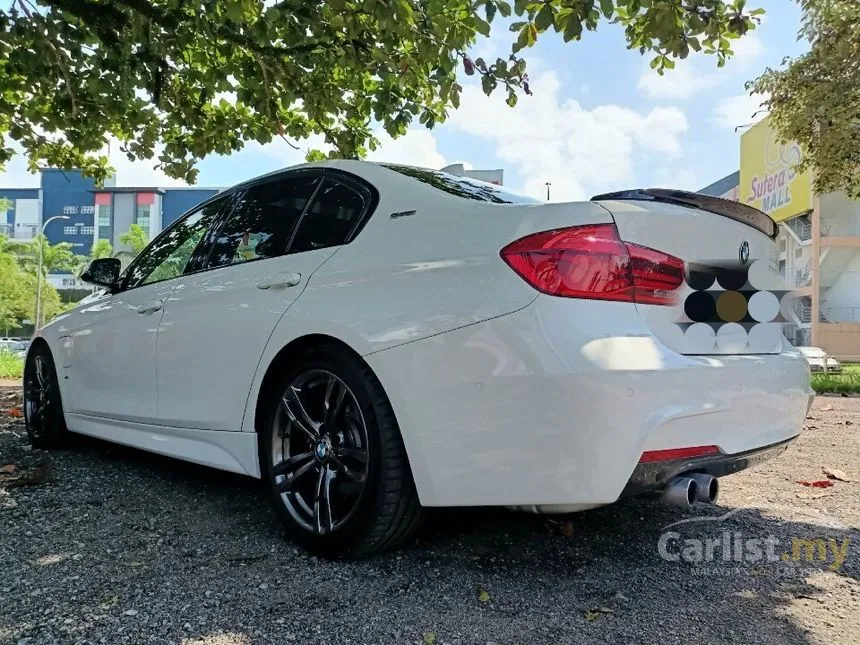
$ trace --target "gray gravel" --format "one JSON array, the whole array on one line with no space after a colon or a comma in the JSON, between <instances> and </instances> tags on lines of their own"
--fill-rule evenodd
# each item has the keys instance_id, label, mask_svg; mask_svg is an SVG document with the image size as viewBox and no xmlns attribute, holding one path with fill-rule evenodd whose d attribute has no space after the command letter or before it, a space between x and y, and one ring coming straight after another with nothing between
<instances>
[{"instance_id":1,"label":"gray gravel","mask_svg":"<svg viewBox=\"0 0 860 645\"><path fill-rule=\"evenodd\" d=\"M21 423L3 409L16 406L13 390L0 388L0 466L15 465L15 473L0 474L0 643L167 643L225 645L276 643L427 643L448 644L609 642L614 643L857 643L860 638L860 486L853 481L825 489L802 488L796 479L822 479L821 466L840 468L853 480L860 480L860 399L818 398L808 423L812 427L782 458L723 481L721 508L699 508L689 513L643 501L626 501L611 507L554 520L490 509L447 510L435 513L415 544L402 551L358 562L326 562L307 555L285 540L258 482L84 438L74 448L50 454L29 450ZM674 528L686 536L715 535L722 528L756 536L849 538L849 557L836 573L818 561L810 568L715 564L705 567L661 560L656 547L663 526L686 517L717 516L734 507L745 508L721 523L694 523Z\"/></svg>"}]
</instances>

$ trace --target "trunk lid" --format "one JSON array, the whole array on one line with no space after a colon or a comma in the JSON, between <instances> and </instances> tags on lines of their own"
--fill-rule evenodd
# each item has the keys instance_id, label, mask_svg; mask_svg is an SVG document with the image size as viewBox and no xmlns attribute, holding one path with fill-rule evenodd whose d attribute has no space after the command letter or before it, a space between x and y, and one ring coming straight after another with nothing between
<instances>
[{"instance_id":1,"label":"trunk lid","mask_svg":"<svg viewBox=\"0 0 860 645\"><path fill-rule=\"evenodd\" d=\"M685 280L678 293L677 305L671 306L637 304L637 308L657 338L674 351L691 355L780 353L784 347L783 328L790 310L788 290L778 270L775 223L764 212L727 200L679 191L650 189L602 195L592 198L611 212L622 240L673 255L685 262Z\"/></svg>"}]
</instances>

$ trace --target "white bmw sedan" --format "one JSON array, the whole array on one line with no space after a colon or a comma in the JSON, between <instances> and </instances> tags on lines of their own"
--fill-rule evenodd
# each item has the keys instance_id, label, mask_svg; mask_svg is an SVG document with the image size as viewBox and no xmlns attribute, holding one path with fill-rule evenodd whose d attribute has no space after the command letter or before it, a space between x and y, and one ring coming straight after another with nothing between
<instances>
[{"instance_id":1,"label":"white bmw sedan","mask_svg":"<svg viewBox=\"0 0 860 645\"><path fill-rule=\"evenodd\" d=\"M310 549L326 555L358 555L397 546L413 535L427 506L496 505L543 513L569 512L613 503L622 496L654 493L684 504L715 501L718 478L781 452L800 431L811 398L807 362L782 336L778 298L765 283L775 255L775 223L759 211L724 200L667 190L626 191L576 203L542 203L475 180L426 169L351 161L334 161L295 167L233 187L187 213L156 238L122 273L117 259L94 260L83 277L101 290L43 328L27 352L24 380L25 414L29 438L39 449L59 446L71 431L262 479L290 536Z\"/></svg>"}]
</instances>

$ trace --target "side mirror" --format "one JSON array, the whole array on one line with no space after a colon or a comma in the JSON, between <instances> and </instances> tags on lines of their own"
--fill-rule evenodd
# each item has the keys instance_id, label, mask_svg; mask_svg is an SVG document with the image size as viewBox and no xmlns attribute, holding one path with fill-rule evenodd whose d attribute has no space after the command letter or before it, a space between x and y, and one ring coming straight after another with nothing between
<instances>
[{"instance_id":1,"label":"side mirror","mask_svg":"<svg viewBox=\"0 0 860 645\"><path fill-rule=\"evenodd\" d=\"M116 288L121 271L121 263L119 259L115 258L103 258L93 260L88 266L81 276L81 281L112 290Z\"/></svg>"}]
</instances>

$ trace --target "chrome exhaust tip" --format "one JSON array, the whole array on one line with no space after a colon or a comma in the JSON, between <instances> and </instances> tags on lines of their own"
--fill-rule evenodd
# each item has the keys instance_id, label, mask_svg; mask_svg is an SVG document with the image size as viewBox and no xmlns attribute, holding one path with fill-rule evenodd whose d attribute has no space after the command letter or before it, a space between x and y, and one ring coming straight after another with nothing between
<instances>
[{"instance_id":1,"label":"chrome exhaust tip","mask_svg":"<svg viewBox=\"0 0 860 645\"><path fill-rule=\"evenodd\" d=\"M696 481L690 477L680 476L672 479L663 492L661 498L663 502L686 508L690 508L698 499L698 486Z\"/></svg>"},{"instance_id":2,"label":"chrome exhaust tip","mask_svg":"<svg viewBox=\"0 0 860 645\"><path fill-rule=\"evenodd\" d=\"M719 493L719 483L717 478L704 473L693 473L688 476L697 484L697 501L712 504L716 504Z\"/></svg>"}]
</instances>

